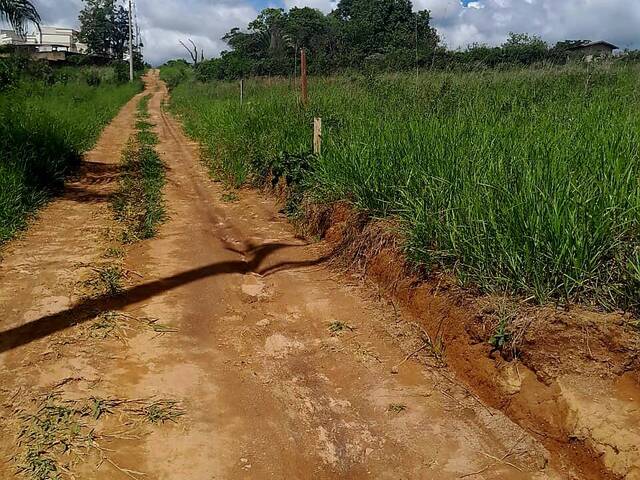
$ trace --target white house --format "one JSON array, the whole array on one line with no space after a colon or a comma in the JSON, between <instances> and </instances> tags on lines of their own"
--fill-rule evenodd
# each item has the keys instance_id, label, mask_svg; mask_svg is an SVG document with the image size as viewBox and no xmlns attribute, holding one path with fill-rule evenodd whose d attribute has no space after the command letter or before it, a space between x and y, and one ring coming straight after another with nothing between
<instances>
[{"instance_id":1,"label":"white house","mask_svg":"<svg viewBox=\"0 0 640 480\"><path fill-rule=\"evenodd\" d=\"M26 37L21 37L11 30L0 30L0 45L10 45L28 47L33 47L33 51L43 53L60 51L83 54L87 52L87 46L79 41L77 31L70 28L42 26L41 31L37 31L27 34Z\"/></svg>"},{"instance_id":2,"label":"white house","mask_svg":"<svg viewBox=\"0 0 640 480\"><path fill-rule=\"evenodd\" d=\"M19 44L25 40L21 39L13 30L0 30L0 45L14 45Z\"/></svg>"}]
</instances>

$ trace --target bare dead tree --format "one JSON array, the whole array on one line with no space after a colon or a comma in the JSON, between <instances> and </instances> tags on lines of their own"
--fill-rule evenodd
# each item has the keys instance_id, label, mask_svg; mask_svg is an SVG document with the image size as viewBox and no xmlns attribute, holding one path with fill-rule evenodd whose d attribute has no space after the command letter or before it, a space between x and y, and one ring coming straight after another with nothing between
<instances>
[{"instance_id":1,"label":"bare dead tree","mask_svg":"<svg viewBox=\"0 0 640 480\"><path fill-rule=\"evenodd\" d=\"M188 39L192 47L187 46L184 42L180 41L179 42L188 52L193 62L194 66L198 64L199 63L199 51L198 48L194 42L190 39ZM204 59L203 52L200 52L202 59Z\"/></svg>"}]
</instances>

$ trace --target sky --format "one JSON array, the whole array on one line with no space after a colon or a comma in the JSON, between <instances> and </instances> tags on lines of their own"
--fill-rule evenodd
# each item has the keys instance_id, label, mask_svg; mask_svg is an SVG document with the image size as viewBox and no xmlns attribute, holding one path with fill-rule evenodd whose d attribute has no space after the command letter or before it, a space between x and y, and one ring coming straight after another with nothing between
<instances>
[{"instance_id":1,"label":"sky","mask_svg":"<svg viewBox=\"0 0 640 480\"><path fill-rule=\"evenodd\" d=\"M433 23L445 44L454 50L473 43L501 44L510 32L527 33L539 35L548 42L569 39L607 40L623 48L640 48L640 0L414 0L414 9L429 9L432 13ZM335 7L336 0L136 0L138 18L145 46L145 58L153 64L159 64L170 58L187 57L187 53L178 42L190 38L203 49L206 57L210 58L227 48L221 37L233 27L245 27L264 7L280 7L309 6L328 12ZM82 5L82 0L34 0L46 25L77 27L77 17Z\"/></svg>"}]
</instances>

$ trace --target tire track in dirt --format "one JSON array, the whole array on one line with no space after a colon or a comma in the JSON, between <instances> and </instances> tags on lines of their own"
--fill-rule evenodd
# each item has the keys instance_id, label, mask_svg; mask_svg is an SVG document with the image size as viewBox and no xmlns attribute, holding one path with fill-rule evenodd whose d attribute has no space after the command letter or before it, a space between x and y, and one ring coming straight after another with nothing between
<instances>
[{"instance_id":1,"label":"tire track in dirt","mask_svg":"<svg viewBox=\"0 0 640 480\"><path fill-rule=\"evenodd\" d=\"M36 225L20 245L10 248L0 270L3 281L23 267L25 273L2 285L2 306L14 316L2 323L3 402L19 383L56 384L71 377L93 380L84 390L118 398L171 398L181 401L186 414L179 422L150 429L132 439L115 439L109 445L115 463L146 474L144 478L201 480L255 478L453 479L458 478L533 479L574 477L542 445L498 411L483 406L464 389L412 360L402 362L416 348L415 337L392 306L325 266L322 245L309 245L297 238L272 201L252 191L241 191L238 203L223 203L223 188L210 180L200 162L198 145L188 140L175 120L161 110L168 93L154 71L146 78L150 114L159 138L158 151L168 168L165 193L169 218L157 238L128 247L125 266L140 275L119 297L55 302L67 292L58 277L83 249L93 248L90 256L100 255L99 239L81 238L75 233L90 219L102 226L111 220L83 204L81 209L58 201L41 215L45 226L53 208L60 218L71 212L78 223L61 230L60 261L51 263L35 252L51 244L50 232ZM58 348L58 357L38 356L53 341L73 334L92 313L116 309L131 318L154 318L176 331L162 336L140 329L125 342L115 342L84 354L81 348ZM124 472L103 466L98 470L87 461L82 478L111 479L128 478ZM127 137L126 122L132 123L133 108L129 104L115 123L120 136ZM37 288L47 289L36 299L34 295L15 299L17 292L32 292ZM22 343L5 337L13 327L23 334ZM20 365L21 380L7 374L7 369ZM98 182L95 187L102 196L111 192ZM34 281L28 271L48 272ZM33 256L29 269L20 265ZM65 235L70 244L63 255Z\"/></svg>"}]
</instances>

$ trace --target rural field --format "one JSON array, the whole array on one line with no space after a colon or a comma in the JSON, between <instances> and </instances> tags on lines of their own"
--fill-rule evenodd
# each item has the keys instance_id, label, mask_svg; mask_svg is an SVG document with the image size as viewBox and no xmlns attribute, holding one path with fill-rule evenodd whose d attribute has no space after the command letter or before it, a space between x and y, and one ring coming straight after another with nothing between
<instances>
[{"instance_id":1,"label":"rural field","mask_svg":"<svg viewBox=\"0 0 640 480\"><path fill-rule=\"evenodd\" d=\"M244 105L240 105L237 83L182 84L173 91L172 109L184 120L187 131L205 145L212 169L218 177L236 186L283 176L294 186L293 203L303 198L322 203L344 200L374 216L400 218L408 255L419 265L453 272L465 283L476 284L486 290L502 290L534 297L537 301L582 301L610 308L637 308L640 303L640 253L638 241L640 218L640 179L639 72L637 67L593 69L570 67L501 72L443 73L416 75L338 77L312 82L310 107L302 108L289 82L248 81ZM323 151L317 158L310 154L313 117L323 117Z\"/></svg>"},{"instance_id":2,"label":"rural field","mask_svg":"<svg viewBox=\"0 0 640 480\"><path fill-rule=\"evenodd\" d=\"M636 34L640 8L625 2L463 0L379 0L295 1L238 0L234 2L84 0L53 5L46 0L0 0L0 440L0 480L323 480L640 480L640 42ZM535 32L521 34L522 20Z\"/></svg>"}]
</instances>

